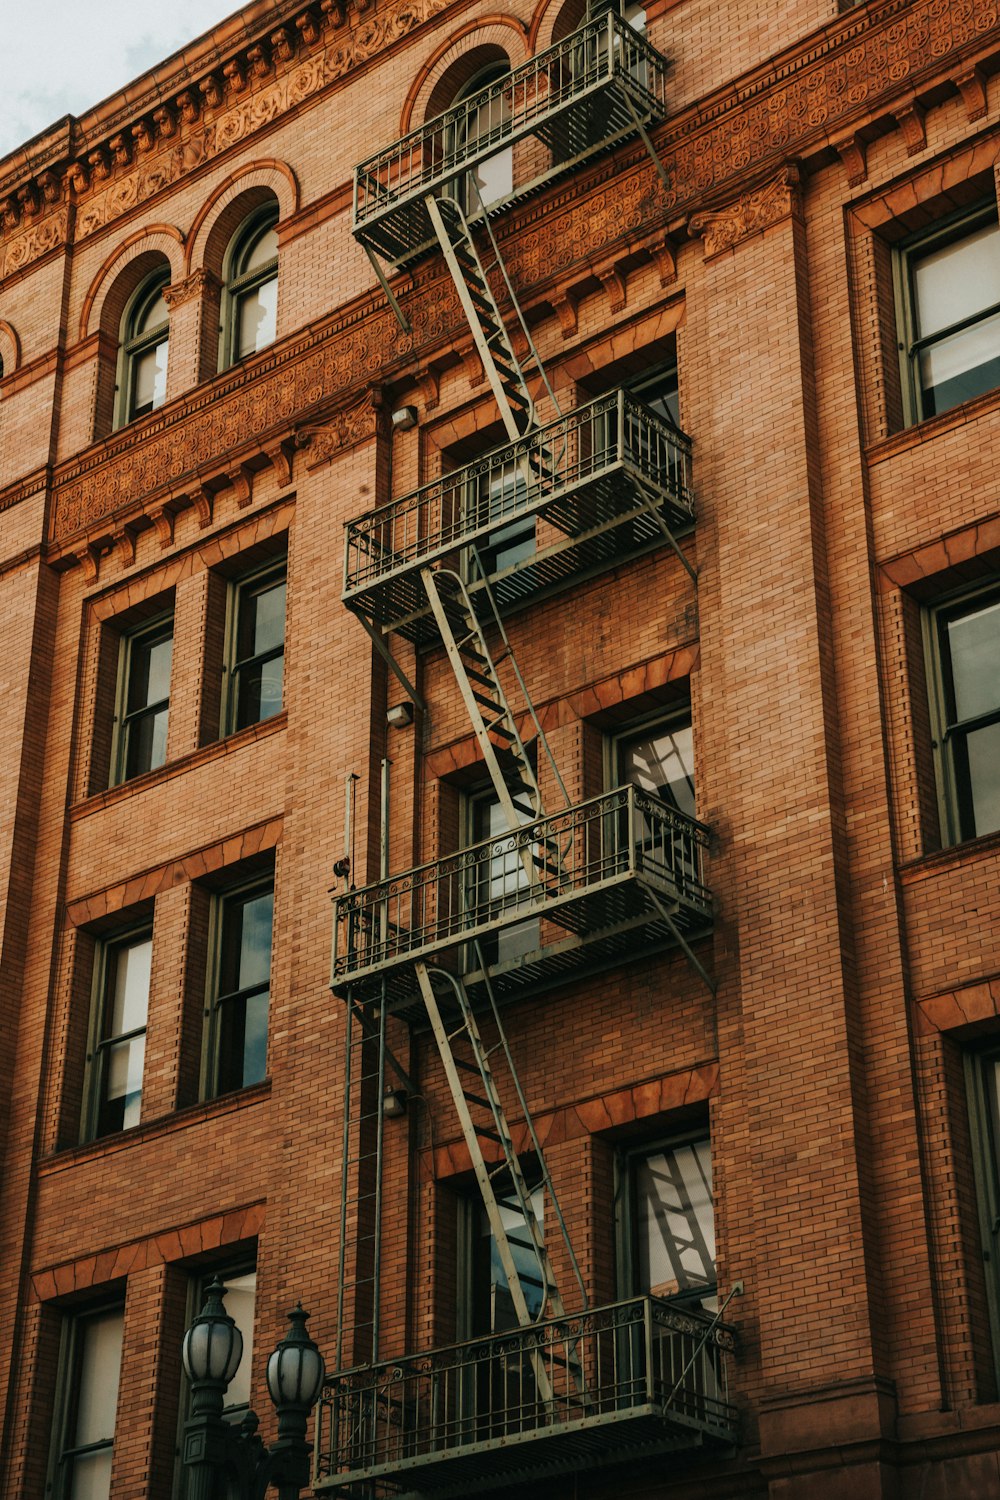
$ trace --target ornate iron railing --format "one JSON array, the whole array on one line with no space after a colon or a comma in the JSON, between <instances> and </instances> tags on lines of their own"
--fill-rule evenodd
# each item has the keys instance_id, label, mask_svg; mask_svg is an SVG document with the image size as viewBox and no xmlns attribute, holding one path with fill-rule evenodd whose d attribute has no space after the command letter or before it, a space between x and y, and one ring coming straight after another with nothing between
<instances>
[{"instance_id":1,"label":"ornate iron railing","mask_svg":"<svg viewBox=\"0 0 1000 1500\"><path fill-rule=\"evenodd\" d=\"M666 522L674 531L694 523L694 504L690 480L691 439L623 389L573 410L518 441L500 446L469 464L409 494L346 523L344 602L363 601L368 591L398 575L438 561L460 547L486 542L496 530L540 512L550 518L554 528L571 536L603 519L610 526L624 523L635 514L640 484L658 498ZM609 489L616 477L631 481L633 494L604 495L588 503L588 490Z\"/></svg>"},{"instance_id":2,"label":"ornate iron railing","mask_svg":"<svg viewBox=\"0 0 1000 1500\"><path fill-rule=\"evenodd\" d=\"M337 1373L328 1378L317 1412L314 1482L321 1489L380 1479L382 1494L431 1480L430 1488L475 1475L477 1489L502 1484L512 1469L530 1470L533 1460L548 1472L591 1463L598 1444L627 1458L630 1443L647 1452L711 1442L731 1446L737 1439L736 1413L729 1399L727 1361L734 1346L734 1332L699 1310L685 1310L657 1298L641 1297L426 1353Z\"/></svg>"},{"instance_id":3,"label":"ornate iron railing","mask_svg":"<svg viewBox=\"0 0 1000 1500\"><path fill-rule=\"evenodd\" d=\"M552 149L555 164L541 179L572 165L635 130L636 116L645 124L664 117L666 60L618 14L609 11L492 83L363 161L355 169L353 230L357 237L391 255L412 252L427 226L424 214L407 226L405 214L387 238L376 231L378 221L443 188L474 166L528 135L540 135Z\"/></svg>"},{"instance_id":4,"label":"ornate iron railing","mask_svg":"<svg viewBox=\"0 0 1000 1500\"><path fill-rule=\"evenodd\" d=\"M704 825L633 786L626 786L411 870L336 897L332 984L336 987L372 970L412 961L426 952L468 941L538 915L573 929L573 905L631 881L653 891L688 916L707 921L711 915L711 897L703 874L709 831ZM529 880L526 864L538 870ZM591 916L583 926L600 926Z\"/></svg>"}]
</instances>

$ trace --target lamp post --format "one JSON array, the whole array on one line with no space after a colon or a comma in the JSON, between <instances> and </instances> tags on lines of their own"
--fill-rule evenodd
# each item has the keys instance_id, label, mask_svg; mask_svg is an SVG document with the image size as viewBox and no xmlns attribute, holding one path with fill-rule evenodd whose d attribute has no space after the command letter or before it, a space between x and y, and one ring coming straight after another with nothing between
<instances>
[{"instance_id":1,"label":"lamp post","mask_svg":"<svg viewBox=\"0 0 1000 1500\"><path fill-rule=\"evenodd\" d=\"M326 1370L320 1351L305 1329L308 1316L299 1303L289 1314L289 1328L267 1361L267 1386L278 1416L278 1439L268 1450L257 1433L259 1419L250 1410L238 1429L223 1419L225 1391L238 1368L244 1347L241 1333L223 1307L224 1286L216 1276L207 1289L205 1304L183 1337L182 1360L191 1385L191 1412L184 1429L183 1460L189 1471L187 1500L262 1500L271 1484L276 1488L280 1500L296 1500L309 1480L310 1447L305 1437L309 1413L318 1398Z\"/></svg>"}]
</instances>

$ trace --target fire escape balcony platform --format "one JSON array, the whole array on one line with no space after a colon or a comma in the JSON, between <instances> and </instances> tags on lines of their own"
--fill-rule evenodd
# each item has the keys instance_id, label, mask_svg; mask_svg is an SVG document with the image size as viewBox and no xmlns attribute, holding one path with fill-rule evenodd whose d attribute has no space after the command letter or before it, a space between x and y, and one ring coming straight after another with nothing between
<instances>
[{"instance_id":1,"label":"fire escape balcony platform","mask_svg":"<svg viewBox=\"0 0 1000 1500\"><path fill-rule=\"evenodd\" d=\"M693 527L695 516L690 477L691 439L630 394L620 390L578 408L517 441L500 446L462 468L347 523L343 602L384 635L394 631L419 644L441 641L420 575L426 566L464 567L474 603L489 584L499 609L511 609L567 583L664 544ZM529 538L532 521L536 532L532 554L504 567L503 536L524 528ZM476 547L486 581L466 559Z\"/></svg>"},{"instance_id":2,"label":"fire escape balcony platform","mask_svg":"<svg viewBox=\"0 0 1000 1500\"><path fill-rule=\"evenodd\" d=\"M509 1000L566 982L582 969L589 973L705 936L712 926L712 898L705 881L704 861L710 835L705 825L629 785L422 866L336 897L332 989L362 999L386 995L389 1005L416 1026L427 1024L414 966L418 961L447 968L462 978L474 1006L486 1000L487 979L499 1000ZM538 873L529 881L527 863Z\"/></svg>"},{"instance_id":3,"label":"fire escape balcony platform","mask_svg":"<svg viewBox=\"0 0 1000 1500\"><path fill-rule=\"evenodd\" d=\"M733 1331L704 1314L652 1297L643 1297L492 1335L447 1348L340 1372L328 1378L317 1412L315 1477L316 1492L349 1495L429 1494L444 1497L489 1491L539 1478L628 1463L668 1452L731 1454L739 1439L737 1417L728 1395L728 1358L734 1347Z\"/></svg>"},{"instance_id":4,"label":"fire escape balcony platform","mask_svg":"<svg viewBox=\"0 0 1000 1500\"><path fill-rule=\"evenodd\" d=\"M430 246L435 238L425 205L426 196L444 193L475 166L531 135L547 145L551 162L503 201L507 205L637 132L637 121L646 127L664 119L666 60L618 14L609 11L359 164L355 169L353 233L361 243L394 265L402 264ZM491 216L503 204L489 204Z\"/></svg>"}]
</instances>

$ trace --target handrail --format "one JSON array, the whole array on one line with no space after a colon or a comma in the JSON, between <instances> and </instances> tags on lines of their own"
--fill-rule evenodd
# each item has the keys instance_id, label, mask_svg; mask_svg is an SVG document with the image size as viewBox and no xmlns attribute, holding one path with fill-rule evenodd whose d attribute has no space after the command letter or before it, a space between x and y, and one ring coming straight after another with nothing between
<instances>
[{"instance_id":1,"label":"handrail","mask_svg":"<svg viewBox=\"0 0 1000 1500\"><path fill-rule=\"evenodd\" d=\"M711 836L707 826L630 784L391 877L335 896L333 983L375 966L408 960L416 951L473 939L477 934L539 914L581 897L601 885L637 877L689 910L707 917L711 912L711 895L705 882L704 857ZM546 851L555 845L567 851L555 875L549 873ZM537 851L538 880L527 880L523 850Z\"/></svg>"},{"instance_id":2,"label":"handrail","mask_svg":"<svg viewBox=\"0 0 1000 1500\"><path fill-rule=\"evenodd\" d=\"M355 170L353 232L357 232L407 199L441 187L590 93L614 82L648 119L665 112L665 59L615 11L610 13L586 23L576 31L481 90L419 126L359 164ZM487 110L489 123L482 129Z\"/></svg>"},{"instance_id":3,"label":"handrail","mask_svg":"<svg viewBox=\"0 0 1000 1500\"><path fill-rule=\"evenodd\" d=\"M515 442L504 443L461 468L346 523L344 578L345 599L389 574L430 563L460 546L468 545L573 491L621 469L664 495L684 519L695 520L690 477L691 438L631 394L620 389L568 412Z\"/></svg>"},{"instance_id":4,"label":"handrail","mask_svg":"<svg viewBox=\"0 0 1000 1500\"><path fill-rule=\"evenodd\" d=\"M663 1428L696 1444L704 1435L725 1443L735 1441L738 1421L728 1393L728 1358L736 1346L734 1330L697 1308L686 1308L646 1295L396 1359L335 1372L327 1377L316 1417L316 1475L318 1480L400 1472L479 1449L484 1467L491 1463L490 1450L575 1427L612 1427L642 1413L657 1413ZM544 1370L544 1393L537 1377Z\"/></svg>"}]
</instances>

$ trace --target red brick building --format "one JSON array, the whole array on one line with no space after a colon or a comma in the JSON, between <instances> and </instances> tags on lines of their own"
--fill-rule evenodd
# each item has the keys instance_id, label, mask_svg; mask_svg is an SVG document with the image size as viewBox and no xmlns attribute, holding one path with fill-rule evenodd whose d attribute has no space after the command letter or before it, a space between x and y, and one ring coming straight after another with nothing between
<instances>
[{"instance_id":1,"label":"red brick building","mask_svg":"<svg viewBox=\"0 0 1000 1500\"><path fill-rule=\"evenodd\" d=\"M168 1500L183 1494L181 1334L217 1273L248 1345L228 1400L274 1421L262 1376L287 1306L301 1296L330 1373L314 1422L316 1495L507 1495L933 1500L1000 1496L1000 533L995 456L1000 425L1000 20L993 0L801 0L792 7L658 0L641 7L467 0L258 0L83 117L64 119L0 164L0 598L6 665L0 711L0 1491L7 1500Z\"/></svg>"}]
</instances>

